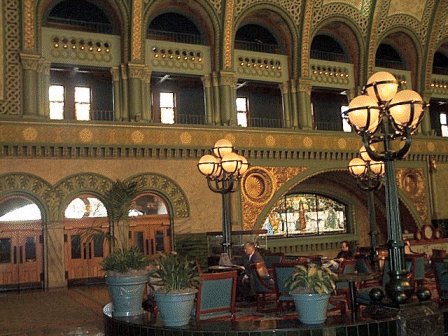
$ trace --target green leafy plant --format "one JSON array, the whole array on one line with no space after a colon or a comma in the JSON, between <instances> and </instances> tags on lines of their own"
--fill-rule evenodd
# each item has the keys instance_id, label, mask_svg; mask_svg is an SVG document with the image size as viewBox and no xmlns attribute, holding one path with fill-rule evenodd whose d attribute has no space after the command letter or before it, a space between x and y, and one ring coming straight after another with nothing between
<instances>
[{"instance_id":1,"label":"green leafy plant","mask_svg":"<svg viewBox=\"0 0 448 336\"><path fill-rule=\"evenodd\" d=\"M128 249L118 249L108 256L103 259L100 264L104 271L119 273L128 273L134 271L140 271L144 270L149 264L149 260L137 247L132 247Z\"/></svg>"},{"instance_id":2,"label":"green leafy plant","mask_svg":"<svg viewBox=\"0 0 448 336\"><path fill-rule=\"evenodd\" d=\"M199 276L196 264L186 258L181 256L175 252L161 253L157 259L156 264L150 275L155 281L153 285L160 286L159 291L168 292L183 292L199 286Z\"/></svg>"},{"instance_id":3,"label":"green leafy plant","mask_svg":"<svg viewBox=\"0 0 448 336\"><path fill-rule=\"evenodd\" d=\"M325 293L328 294L334 291L335 287L335 281L337 277L337 274L331 271L330 267L320 266L310 262L307 266L301 265L297 265L291 275L287 280L285 284L288 289L292 292L303 293L316 293L321 294Z\"/></svg>"}]
</instances>

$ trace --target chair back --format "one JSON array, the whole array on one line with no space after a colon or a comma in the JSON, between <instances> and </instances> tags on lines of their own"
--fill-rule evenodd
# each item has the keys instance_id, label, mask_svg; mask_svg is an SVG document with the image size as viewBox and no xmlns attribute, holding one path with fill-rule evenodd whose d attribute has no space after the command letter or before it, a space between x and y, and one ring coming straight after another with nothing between
<instances>
[{"instance_id":1,"label":"chair back","mask_svg":"<svg viewBox=\"0 0 448 336\"><path fill-rule=\"evenodd\" d=\"M439 296L439 300L448 300L448 257L431 257L431 263L436 282L437 291Z\"/></svg>"},{"instance_id":2,"label":"chair back","mask_svg":"<svg viewBox=\"0 0 448 336\"><path fill-rule=\"evenodd\" d=\"M373 273L373 270L369 260L367 256L364 255L356 257L356 271L359 273Z\"/></svg>"},{"instance_id":3,"label":"chair back","mask_svg":"<svg viewBox=\"0 0 448 336\"><path fill-rule=\"evenodd\" d=\"M446 257L446 250L444 249L432 249L432 257Z\"/></svg>"},{"instance_id":4,"label":"chair back","mask_svg":"<svg viewBox=\"0 0 448 336\"><path fill-rule=\"evenodd\" d=\"M284 253L280 252L276 252L278 253L269 253L264 256L264 259L265 265L268 269L272 269L274 263L281 263L284 257Z\"/></svg>"},{"instance_id":5,"label":"chair back","mask_svg":"<svg viewBox=\"0 0 448 336\"><path fill-rule=\"evenodd\" d=\"M426 254L423 253L419 254L411 254L405 255L405 258L406 264L411 263L410 268L411 277L412 281L420 281L424 280L425 276L425 274Z\"/></svg>"},{"instance_id":6,"label":"chair back","mask_svg":"<svg viewBox=\"0 0 448 336\"><path fill-rule=\"evenodd\" d=\"M289 295L289 288L285 287L286 280L290 277L294 270L296 265L301 265L301 262L285 262L281 263L277 263L273 264L273 274L276 294L278 298L283 295Z\"/></svg>"},{"instance_id":7,"label":"chair back","mask_svg":"<svg viewBox=\"0 0 448 336\"><path fill-rule=\"evenodd\" d=\"M196 320L198 320L215 317L221 317L227 315L233 317L235 311L237 276L237 271L227 271L229 272L209 273L204 273L200 274L200 282L201 284L198 291L195 309Z\"/></svg>"},{"instance_id":8,"label":"chair back","mask_svg":"<svg viewBox=\"0 0 448 336\"><path fill-rule=\"evenodd\" d=\"M337 274L343 274L354 273L356 270L356 265L357 261L353 259L344 259L340 264ZM336 283L336 290L338 290L348 288L348 282L346 281L339 281L337 282Z\"/></svg>"}]
</instances>

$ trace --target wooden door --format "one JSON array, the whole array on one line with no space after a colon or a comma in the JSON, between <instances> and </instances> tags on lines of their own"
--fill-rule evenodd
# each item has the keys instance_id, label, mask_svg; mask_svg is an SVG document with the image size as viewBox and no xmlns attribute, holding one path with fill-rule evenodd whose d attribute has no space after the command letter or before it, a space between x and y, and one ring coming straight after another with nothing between
<instances>
[{"instance_id":1,"label":"wooden door","mask_svg":"<svg viewBox=\"0 0 448 336\"><path fill-rule=\"evenodd\" d=\"M0 288L5 289L13 289L43 287L43 260L42 227L41 223L25 224L15 223L1 224L0 233Z\"/></svg>"},{"instance_id":2,"label":"wooden door","mask_svg":"<svg viewBox=\"0 0 448 336\"><path fill-rule=\"evenodd\" d=\"M100 263L105 255L107 250L107 244L103 237L96 235L85 234L89 228L89 222L80 220L82 221L74 221L66 222L64 235L65 251L66 277L69 284L75 282L91 282L103 278L104 273L101 269ZM96 230L107 230L107 226L98 226Z\"/></svg>"},{"instance_id":3,"label":"wooden door","mask_svg":"<svg viewBox=\"0 0 448 336\"><path fill-rule=\"evenodd\" d=\"M167 252L171 250L170 222L168 215L147 215L144 216L133 218L129 221L129 242L130 246L136 246L146 255L153 256L159 252Z\"/></svg>"}]
</instances>

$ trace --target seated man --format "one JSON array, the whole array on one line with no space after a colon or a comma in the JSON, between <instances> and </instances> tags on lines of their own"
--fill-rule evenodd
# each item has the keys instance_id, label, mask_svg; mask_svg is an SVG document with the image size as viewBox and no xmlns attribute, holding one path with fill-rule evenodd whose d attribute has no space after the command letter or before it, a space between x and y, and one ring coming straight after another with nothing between
<instances>
[{"instance_id":1,"label":"seated man","mask_svg":"<svg viewBox=\"0 0 448 336\"><path fill-rule=\"evenodd\" d=\"M244 246L244 251L245 253L241 259L240 263L244 268L245 271L239 275L237 293L240 299L243 299L247 301L255 301L255 295L254 274L252 274L252 270L250 265L264 262L262 255L257 250L255 244L252 242L247 242ZM265 275L268 276L268 274Z\"/></svg>"},{"instance_id":2,"label":"seated man","mask_svg":"<svg viewBox=\"0 0 448 336\"><path fill-rule=\"evenodd\" d=\"M333 272L335 272L339 269L339 265L346 259L351 259L353 258L353 254L350 250L350 243L347 241L343 241L341 244L341 249L337 255L334 259L327 262L324 266L327 266L331 268Z\"/></svg>"}]
</instances>

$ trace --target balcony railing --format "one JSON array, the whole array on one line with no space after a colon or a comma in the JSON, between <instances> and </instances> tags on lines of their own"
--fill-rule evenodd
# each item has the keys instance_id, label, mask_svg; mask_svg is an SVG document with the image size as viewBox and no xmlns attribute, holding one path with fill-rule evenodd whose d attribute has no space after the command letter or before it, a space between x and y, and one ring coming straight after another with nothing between
<instances>
[{"instance_id":1,"label":"balcony railing","mask_svg":"<svg viewBox=\"0 0 448 336\"><path fill-rule=\"evenodd\" d=\"M114 119L114 114L112 110L91 110L90 113L90 118L91 120L100 121L113 121Z\"/></svg>"},{"instance_id":2,"label":"balcony railing","mask_svg":"<svg viewBox=\"0 0 448 336\"><path fill-rule=\"evenodd\" d=\"M250 127L271 128L283 128L283 121L282 119L274 118L261 118L253 117L248 119L248 126Z\"/></svg>"},{"instance_id":3,"label":"balcony railing","mask_svg":"<svg viewBox=\"0 0 448 336\"><path fill-rule=\"evenodd\" d=\"M347 55L338 53L327 52L315 50L311 50L310 54L312 59L316 59L330 61L336 62L349 63L349 61Z\"/></svg>"},{"instance_id":4,"label":"balcony railing","mask_svg":"<svg viewBox=\"0 0 448 336\"><path fill-rule=\"evenodd\" d=\"M432 73L435 74L444 75L448 75L448 68L444 67L433 67Z\"/></svg>"},{"instance_id":5,"label":"balcony railing","mask_svg":"<svg viewBox=\"0 0 448 336\"><path fill-rule=\"evenodd\" d=\"M205 116L203 115L192 115L182 114L178 116L178 122L179 124L190 125L204 125L205 123Z\"/></svg>"},{"instance_id":6,"label":"balcony railing","mask_svg":"<svg viewBox=\"0 0 448 336\"><path fill-rule=\"evenodd\" d=\"M111 24L97 22L93 22L78 20L68 19L56 17L48 17L47 21L48 25L52 26L56 26L60 28L67 28L76 30L93 32L105 34L113 34L113 28Z\"/></svg>"},{"instance_id":7,"label":"balcony railing","mask_svg":"<svg viewBox=\"0 0 448 336\"><path fill-rule=\"evenodd\" d=\"M252 51L266 53L277 54L281 54L280 50L278 46L278 45L269 44L252 42L237 40L235 42L235 49L239 49Z\"/></svg>"},{"instance_id":8,"label":"balcony railing","mask_svg":"<svg viewBox=\"0 0 448 336\"><path fill-rule=\"evenodd\" d=\"M316 121L315 124L315 129L317 130L336 131L343 131L342 123L340 122L326 122Z\"/></svg>"},{"instance_id":9,"label":"balcony railing","mask_svg":"<svg viewBox=\"0 0 448 336\"><path fill-rule=\"evenodd\" d=\"M148 39L157 40L169 41L188 44L198 44L198 45L202 44L201 37L200 35L196 34L180 33L167 31L155 30L149 30L147 37Z\"/></svg>"},{"instance_id":10,"label":"balcony railing","mask_svg":"<svg viewBox=\"0 0 448 336\"><path fill-rule=\"evenodd\" d=\"M382 59L376 59L375 64L376 67L380 67L394 69L402 70L406 70L405 64L403 62L399 61L388 60Z\"/></svg>"}]
</instances>

